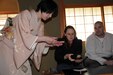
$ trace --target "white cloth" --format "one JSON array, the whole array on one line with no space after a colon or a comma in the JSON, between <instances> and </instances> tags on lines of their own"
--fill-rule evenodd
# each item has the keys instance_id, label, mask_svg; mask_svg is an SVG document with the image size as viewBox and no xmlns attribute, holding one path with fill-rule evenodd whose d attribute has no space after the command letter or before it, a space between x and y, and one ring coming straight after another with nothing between
<instances>
[{"instance_id":1,"label":"white cloth","mask_svg":"<svg viewBox=\"0 0 113 75\"><path fill-rule=\"evenodd\" d=\"M98 61L99 63L103 65L106 60L101 57L109 57L113 55L113 34L109 33L106 32L105 34L105 38L104 36L102 43L94 33L90 35L87 39L86 44L86 56L91 59L94 60Z\"/></svg>"}]
</instances>

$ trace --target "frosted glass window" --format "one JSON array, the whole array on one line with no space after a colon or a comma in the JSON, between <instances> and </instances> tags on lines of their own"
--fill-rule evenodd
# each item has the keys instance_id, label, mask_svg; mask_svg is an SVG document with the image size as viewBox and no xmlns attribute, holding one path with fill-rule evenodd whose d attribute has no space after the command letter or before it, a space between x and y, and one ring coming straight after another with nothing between
<instances>
[{"instance_id":1,"label":"frosted glass window","mask_svg":"<svg viewBox=\"0 0 113 75\"><path fill-rule=\"evenodd\" d=\"M112 33L113 33L113 6L104 6L104 11L105 19L105 23L106 31Z\"/></svg>"},{"instance_id":2,"label":"frosted glass window","mask_svg":"<svg viewBox=\"0 0 113 75\"><path fill-rule=\"evenodd\" d=\"M76 25L76 29L75 29L77 33L80 32L85 32L85 30L84 25Z\"/></svg>"},{"instance_id":3,"label":"frosted glass window","mask_svg":"<svg viewBox=\"0 0 113 75\"><path fill-rule=\"evenodd\" d=\"M113 6L105 6L101 7L89 7L75 8L77 7L73 8L66 8L65 10L66 16L65 14L66 18L66 26L68 25L72 25L75 29L77 33L77 37L83 40L84 41L86 41L86 39L93 31L94 33L94 23L97 21L104 21L102 18L106 19L105 20L104 24L105 22L105 25L106 29L104 29L108 32L113 33ZM104 8L104 11L101 10ZM103 11L104 15L102 13Z\"/></svg>"},{"instance_id":4,"label":"frosted glass window","mask_svg":"<svg viewBox=\"0 0 113 75\"><path fill-rule=\"evenodd\" d=\"M85 25L86 30L85 28L87 34L88 31L89 32L93 32L94 30L94 25L92 24L89 24Z\"/></svg>"},{"instance_id":5,"label":"frosted glass window","mask_svg":"<svg viewBox=\"0 0 113 75\"><path fill-rule=\"evenodd\" d=\"M84 15L92 15L92 11L93 13L92 9L93 8L84 8Z\"/></svg>"},{"instance_id":6,"label":"frosted glass window","mask_svg":"<svg viewBox=\"0 0 113 75\"><path fill-rule=\"evenodd\" d=\"M68 9L69 8L65 9L66 13L66 16L74 16L74 8L70 8Z\"/></svg>"},{"instance_id":7,"label":"frosted glass window","mask_svg":"<svg viewBox=\"0 0 113 75\"><path fill-rule=\"evenodd\" d=\"M93 23L93 17L91 16L84 16L85 23L90 24L88 23Z\"/></svg>"},{"instance_id":8,"label":"frosted glass window","mask_svg":"<svg viewBox=\"0 0 113 75\"><path fill-rule=\"evenodd\" d=\"M102 21L102 17L100 16L93 16L93 20L95 24L96 21Z\"/></svg>"},{"instance_id":9,"label":"frosted glass window","mask_svg":"<svg viewBox=\"0 0 113 75\"><path fill-rule=\"evenodd\" d=\"M83 12L84 14L83 9L83 8L75 8L75 16L83 16Z\"/></svg>"},{"instance_id":10,"label":"frosted glass window","mask_svg":"<svg viewBox=\"0 0 113 75\"><path fill-rule=\"evenodd\" d=\"M113 23L106 23L106 30L111 31L112 30L113 32Z\"/></svg>"},{"instance_id":11,"label":"frosted glass window","mask_svg":"<svg viewBox=\"0 0 113 75\"><path fill-rule=\"evenodd\" d=\"M78 17L75 17L75 23L78 24L84 24L84 17L82 16Z\"/></svg>"},{"instance_id":12,"label":"frosted glass window","mask_svg":"<svg viewBox=\"0 0 113 75\"><path fill-rule=\"evenodd\" d=\"M93 26L94 22L99 21L97 20L101 21L102 20L101 17L101 10L100 9L102 8L98 7L90 7L86 8L66 8L65 10L66 16L65 14L66 18L66 25L72 25L75 29L78 34L77 33L78 38L83 39L81 40L85 41L87 37L86 38L86 34L88 37L87 33L91 33L95 30L93 30ZM73 18L68 17L70 16L73 16ZM68 14L71 13L71 15Z\"/></svg>"},{"instance_id":13,"label":"frosted glass window","mask_svg":"<svg viewBox=\"0 0 113 75\"><path fill-rule=\"evenodd\" d=\"M93 15L101 15L101 8L100 7L97 7L93 8Z\"/></svg>"},{"instance_id":14,"label":"frosted glass window","mask_svg":"<svg viewBox=\"0 0 113 75\"><path fill-rule=\"evenodd\" d=\"M67 17L66 20L66 24L68 25L75 24L75 18L73 17Z\"/></svg>"},{"instance_id":15,"label":"frosted glass window","mask_svg":"<svg viewBox=\"0 0 113 75\"><path fill-rule=\"evenodd\" d=\"M77 37L79 38L83 38L81 39L84 40L86 39L86 34L82 33L77 33Z\"/></svg>"},{"instance_id":16,"label":"frosted glass window","mask_svg":"<svg viewBox=\"0 0 113 75\"><path fill-rule=\"evenodd\" d=\"M113 22L113 15L112 14L110 15L105 15L105 22Z\"/></svg>"},{"instance_id":17,"label":"frosted glass window","mask_svg":"<svg viewBox=\"0 0 113 75\"><path fill-rule=\"evenodd\" d=\"M104 14L112 14L113 12L113 6L104 6Z\"/></svg>"}]
</instances>

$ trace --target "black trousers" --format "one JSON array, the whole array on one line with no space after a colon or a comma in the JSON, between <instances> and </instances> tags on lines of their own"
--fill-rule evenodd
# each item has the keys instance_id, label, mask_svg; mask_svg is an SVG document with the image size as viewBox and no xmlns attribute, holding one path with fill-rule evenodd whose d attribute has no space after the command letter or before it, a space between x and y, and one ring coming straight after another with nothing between
<instances>
[{"instance_id":1,"label":"black trousers","mask_svg":"<svg viewBox=\"0 0 113 75\"><path fill-rule=\"evenodd\" d=\"M102 65L98 62L94 60L90 59L87 57L86 56L83 62L85 67L90 68L101 66L104 66ZM113 60L113 59L112 55L111 57L101 57L107 60ZM106 65L105 63L104 65Z\"/></svg>"}]
</instances>

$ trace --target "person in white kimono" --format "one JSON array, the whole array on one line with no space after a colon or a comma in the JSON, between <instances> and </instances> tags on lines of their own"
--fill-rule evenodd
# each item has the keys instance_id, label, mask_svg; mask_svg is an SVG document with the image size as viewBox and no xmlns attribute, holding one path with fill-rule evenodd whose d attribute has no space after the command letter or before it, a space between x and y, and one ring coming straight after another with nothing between
<instances>
[{"instance_id":1,"label":"person in white kimono","mask_svg":"<svg viewBox=\"0 0 113 75\"><path fill-rule=\"evenodd\" d=\"M43 24L42 20L45 21L52 17L57 11L58 9L57 5L54 1L50 0L42 0L38 5L36 10L25 10L21 12L14 18L12 20L10 19L12 23L9 22L9 27L8 25L3 28L1 32L2 32L3 35L0 38L0 75L32 75L31 68L28 60L29 58L33 61L35 65L38 70L40 69L41 59L43 53L47 53L49 45L50 46L58 46L62 45L63 41L57 41L56 37L54 37L44 36L44 22Z\"/></svg>"}]
</instances>

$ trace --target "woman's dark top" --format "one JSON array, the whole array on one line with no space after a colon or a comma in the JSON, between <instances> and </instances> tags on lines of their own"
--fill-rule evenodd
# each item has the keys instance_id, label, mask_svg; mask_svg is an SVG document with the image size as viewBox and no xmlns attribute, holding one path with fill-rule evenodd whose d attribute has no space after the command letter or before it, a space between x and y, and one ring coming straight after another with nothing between
<instances>
[{"instance_id":1,"label":"woman's dark top","mask_svg":"<svg viewBox=\"0 0 113 75\"><path fill-rule=\"evenodd\" d=\"M63 64L61 63L70 64L75 64L75 62L72 62L67 59L64 59L64 57L66 54L70 54L71 53L75 55L75 56L83 54L82 53L82 40L75 38L73 41L72 45L70 47L69 45L66 38L61 38L59 39L65 41L63 45L58 47L56 47L55 54L55 59L58 65L59 64Z\"/></svg>"}]
</instances>

